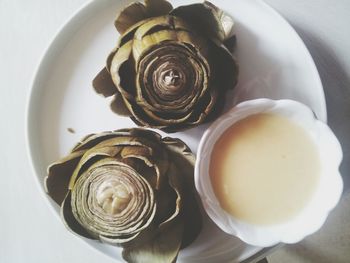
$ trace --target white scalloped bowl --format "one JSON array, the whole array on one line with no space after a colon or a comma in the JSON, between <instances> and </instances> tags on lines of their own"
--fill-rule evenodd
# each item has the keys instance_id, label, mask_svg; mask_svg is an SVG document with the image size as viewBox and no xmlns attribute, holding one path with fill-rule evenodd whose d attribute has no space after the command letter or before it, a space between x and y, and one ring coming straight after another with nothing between
<instances>
[{"instance_id":1,"label":"white scalloped bowl","mask_svg":"<svg viewBox=\"0 0 350 263\"><path fill-rule=\"evenodd\" d=\"M294 243L298 242L306 236L313 233L321 228L331 210L335 207L339 200L343 189L343 182L339 172L339 166L342 159L342 152L340 144L330 128L324 123L316 119L312 111L305 105L295 101L287 100L256 99L240 103L213 123L204 134L200 142L195 170L195 185L207 214L221 229L227 233L238 237L246 243L257 246L266 247L274 245L281 242L286 243ZM321 169L320 179L316 190L311 199L297 216L284 223L265 226L250 224L237 219L222 209L214 193L209 176L209 166L212 149L217 140L225 130L241 119L257 113L275 113L286 117L305 128L305 131L309 133L316 144L320 155Z\"/></svg>"}]
</instances>

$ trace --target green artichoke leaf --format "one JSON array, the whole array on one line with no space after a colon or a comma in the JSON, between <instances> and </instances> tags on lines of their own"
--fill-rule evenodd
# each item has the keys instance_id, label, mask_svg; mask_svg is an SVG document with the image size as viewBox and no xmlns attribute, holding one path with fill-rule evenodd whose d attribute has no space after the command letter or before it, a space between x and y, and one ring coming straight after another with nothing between
<instances>
[{"instance_id":1,"label":"green artichoke leaf","mask_svg":"<svg viewBox=\"0 0 350 263\"><path fill-rule=\"evenodd\" d=\"M104 97L108 97L114 95L116 91L116 87L114 84L110 74L107 69L106 67L102 69L94 79L93 82L93 86L96 92L99 94L103 95Z\"/></svg>"},{"instance_id":2,"label":"green artichoke leaf","mask_svg":"<svg viewBox=\"0 0 350 263\"><path fill-rule=\"evenodd\" d=\"M115 20L114 24L119 33L122 34L129 28L136 23L145 19L148 17L147 11L145 5L139 2L134 2L129 5L122 10L117 16Z\"/></svg>"},{"instance_id":3,"label":"green artichoke leaf","mask_svg":"<svg viewBox=\"0 0 350 263\"><path fill-rule=\"evenodd\" d=\"M142 245L135 247L124 248L122 255L125 260L130 263L137 263L141 262L146 263L171 263L176 261L179 251L181 245L184 226L183 220L179 220L173 224L172 227L167 228L157 234L152 241L145 243Z\"/></svg>"},{"instance_id":4,"label":"green artichoke leaf","mask_svg":"<svg viewBox=\"0 0 350 263\"><path fill-rule=\"evenodd\" d=\"M128 100L133 100L134 96L133 92L131 90L135 85L135 81L134 77L136 74L135 70L132 64L130 59L132 55L132 51L133 41L131 40L119 48L112 60L110 69L110 73L113 81L116 86L121 94ZM126 106L129 106L126 100ZM123 76L123 78L120 77ZM128 108L130 111L129 107Z\"/></svg>"},{"instance_id":5,"label":"green artichoke leaf","mask_svg":"<svg viewBox=\"0 0 350 263\"><path fill-rule=\"evenodd\" d=\"M71 201L71 191L69 191L66 196L61 206L60 213L61 218L65 226L68 230L74 234L77 234L86 238L93 239L98 239L95 237L90 233L77 221L72 212Z\"/></svg>"},{"instance_id":6,"label":"green artichoke leaf","mask_svg":"<svg viewBox=\"0 0 350 263\"><path fill-rule=\"evenodd\" d=\"M68 189L70 178L75 168L78 164L81 158L86 151L87 150L81 150L74 152L65 157L58 161L50 165L47 170L48 174L45 178L44 182L45 190L57 204L61 205L66 196Z\"/></svg>"},{"instance_id":7,"label":"green artichoke leaf","mask_svg":"<svg viewBox=\"0 0 350 263\"><path fill-rule=\"evenodd\" d=\"M167 1L163 0L145 0L145 6L146 6L149 17L155 17L167 14L173 9L172 5Z\"/></svg>"},{"instance_id":8,"label":"green artichoke leaf","mask_svg":"<svg viewBox=\"0 0 350 263\"><path fill-rule=\"evenodd\" d=\"M75 145L71 151L72 152L78 151L81 150L86 150L90 149L101 142L105 140L116 136L116 134L110 131L106 131L108 132L104 132L97 134L90 134L86 136L82 139ZM124 132L125 136L126 135L130 133ZM122 135L124 134L118 133L118 135Z\"/></svg>"},{"instance_id":9,"label":"green artichoke leaf","mask_svg":"<svg viewBox=\"0 0 350 263\"><path fill-rule=\"evenodd\" d=\"M93 85L95 92L104 96L104 97L108 97L113 96L113 99L111 103L111 107L112 111L118 114L118 115L130 117L132 115L125 104L124 100L122 96L113 82L113 81L107 67L104 67L98 74L94 79L93 81ZM106 64L110 64L109 62ZM114 52L113 55L115 54Z\"/></svg>"},{"instance_id":10,"label":"green artichoke leaf","mask_svg":"<svg viewBox=\"0 0 350 263\"><path fill-rule=\"evenodd\" d=\"M120 34L124 33L131 27L135 24L139 22L148 18L155 17L167 14L172 10L172 5L168 2L164 0L145 0L145 4L138 2L133 3L128 6L121 11L117 16L114 23L116 28Z\"/></svg>"},{"instance_id":11,"label":"green artichoke leaf","mask_svg":"<svg viewBox=\"0 0 350 263\"><path fill-rule=\"evenodd\" d=\"M121 244L129 241L152 223L156 210L156 204L154 198L154 193L150 184L131 167L112 158L106 158L95 163L78 178L72 190L71 204L74 217L82 226L95 236L98 236L100 240L114 244Z\"/></svg>"},{"instance_id":12,"label":"green artichoke leaf","mask_svg":"<svg viewBox=\"0 0 350 263\"><path fill-rule=\"evenodd\" d=\"M222 89L225 90L233 89L236 85L238 81L239 67L236 60L227 48L223 45L217 46L213 43L211 51L212 50L210 55L211 59L215 65L225 65L225 67L216 67L216 71L214 73L216 85L218 85L218 90ZM225 92L220 92L223 93Z\"/></svg>"},{"instance_id":13,"label":"green artichoke leaf","mask_svg":"<svg viewBox=\"0 0 350 263\"><path fill-rule=\"evenodd\" d=\"M127 106L126 107L127 103L123 98L123 96L118 92L120 91L116 91L111 102L110 107L113 112L121 116L128 117L132 116L132 114L129 110Z\"/></svg>"},{"instance_id":14,"label":"green artichoke leaf","mask_svg":"<svg viewBox=\"0 0 350 263\"><path fill-rule=\"evenodd\" d=\"M78 164L77 164L75 169L71 176L69 184L69 189L73 189L75 182L79 175L82 171L83 166L91 160L99 156L102 157L113 157L118 153L119 153L121 149L120 147L111 146L108 146L104 147L94 147L91 149L85 152Z\"/></svg>"},{"instance_id":15,"label":"green artichoke leaf","mask_svg":"<svg viewBox=\"0 0 350 263\"><path fill-rule=\"evenodd\" d=\"M183 179L182 186L182 199L187 201L183 203L182 215L184 222L184 230L181 247L183 248L187 246L194 241L194 240L198 235L202 227L202 217L198 203L198 199L194 185L193 173L193 169L195 162L195 158L188 146L178 139L174 139L165 137L162 141L166 144L170 151L170 157L173 161L175 166Z\"/></svg>"},{"instance_id":16,"label":"green artichoke leaf","mask_svg":"<svg viewBox=\"0 0 350 263\"><path fill-rule=\"evenodd\" d=\"M172 10L170 14L180 17L187 21L195 28L197 32L201 32L201 34L205 35L214 40L218 40L221 42L231 37L233 33L233 27L234 23L232 18L220 9L208 1L203 2L205 3L198 3L185 6L180 6Z\"/></svg>"},{"instance_id":17,"label":"green artichoke leaf","mask_svg":"<svg viewBox=\"0 0 350 263\"><path fill-rule=\"evenodd\" d=\"M61 215L64 225L72 232L84 237L98 240L105 243L123 247L123 257L130 262L175 262L180 248L187 246L198 235L201 222L193 186L193 176L194 156L188 147L178 139L166 138L162 139L161 134L143 129L122 129L115 131L89 135L82 139L68 156L51 165L48 170L49 174L45 180L49 193L57 203L61 204ZM70 190L68 183L69 176L71 181ZM59 197L51 194L59 192Z\"/></svg>"}]
</instances>

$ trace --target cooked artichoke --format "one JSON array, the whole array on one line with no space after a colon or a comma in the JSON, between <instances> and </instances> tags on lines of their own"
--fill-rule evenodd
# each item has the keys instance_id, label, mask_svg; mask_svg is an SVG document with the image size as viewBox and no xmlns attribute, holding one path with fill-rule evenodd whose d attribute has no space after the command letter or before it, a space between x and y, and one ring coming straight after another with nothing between
<instances>
[{"instance_id":1,"label":"cooked artichoke","mask_svg":"<svg viewBox=\"0 0 350 263\"><path fill-rule=\"evenodd\" d=\"M123 247L123 258L129 262L175 262L180 248L187 246L195 239L201 228L201 218L193 184L194 156L186 145L180 140L167 137L162 139L158 133L141 129L123 129L116 131L90 135L85 138L75 146L69 155L49 166L48 175L45 179L46 190L53 200L61 206L61 215L64 223L68 229L82 236Z\"/></svg>"},{"instance_id":2,"label":"cooked artichoke","mask_svg":"<svg viewBox=\"0 0 350 263\"><path fill-rule=\"evenodd\" d=\"M137 2L126 7L116 18L115 25L121 35L117 46L108 57L106 67L94 78L93 85L96 91L106 97L114 96L111 106L112 110L121 115L130 116L133 121L140 126L156 128L169 132L176 131L194 126L210 120L218 114L222 108L226 91L234 87L237 80L238 68L231 52L235 37L232 32L233 20L220 9L208 2L183 6L173 9L169 2L162 0L145 0L145 4Z\"/></svg>"}]
</instances>

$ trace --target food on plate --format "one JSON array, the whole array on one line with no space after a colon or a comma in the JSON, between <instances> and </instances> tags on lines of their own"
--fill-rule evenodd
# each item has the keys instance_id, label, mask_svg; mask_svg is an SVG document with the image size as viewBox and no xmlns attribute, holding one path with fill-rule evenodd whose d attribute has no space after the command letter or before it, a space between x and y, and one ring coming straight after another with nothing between
<instances>
[{"instance_id":1,"label":"food on plate","mask_svg":"<svg viewBox=\"0 0 350 263\"><path fill-rule=\"evenodd\" d=\"M123 247L123 258L129 262L174 262L181 248L186 247L196 238L200 231L202 222L193 182L194 163L195 158L188 147L179 139L167 137L162 138L157 132L136 128L94 134L87 136L78 143L67 156L49 166L45 184L47 192L55 202L61 206L61 217L66 227L73 232L84 237Z\"/></svg>"},{"instance_id":2,"label":"food on plate","mask_svg":"<svg viewBox=\"0 0 350 263\"><path fill-rule=\"evenodd\" d=\"M298 215L303 208L309 203L317 188L321 172L320 158L317 145L312 138L304 128L286 117L277 114L267 113L260 113L251 115L236 122L223 133L215 143L211 156L209 172L214 192L222 208L239 220L256 225L266 225L283 223Z\"/></svg>"},{"instance_id":3,"label":"food on plate","mask_svg":"<svg viewBox=\"0 0 350 263\"><path fill-rule=\"evenodd\" d=\"M215 118L223 108L223 103L226 92L234 87L237 81L238 67L232 53L235 37L233 33L233 19L210 2L200 3L173 8L169 2L162 0L145 0L145 4L138 2L132 3L119 13L115 21L115 26L120 34L118 44L108 57L106 65L94 79L93 85L96 92L106 97L114 96L110 108L119 115L128 116L139 126L157 128L168 132L172 132L192 127Z\"/></svg>"}]
</instances>

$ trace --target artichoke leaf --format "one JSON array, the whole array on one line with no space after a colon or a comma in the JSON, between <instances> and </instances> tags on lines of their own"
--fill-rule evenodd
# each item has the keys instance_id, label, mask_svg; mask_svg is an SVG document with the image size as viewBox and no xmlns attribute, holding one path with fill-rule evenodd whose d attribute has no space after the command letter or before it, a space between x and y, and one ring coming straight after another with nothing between
<instances>
[{"instance_id":1,"label":"artichoke leaf","mask_svg":"<svg viewBox=\"0 0 350 263\"><path fill-rule=\"evenodd\" d=\"M119 49L119 45L117 45L110 53L107 58L105 67L106 67L108 73L110 73L109 70L110 69L112 60L114 56L118 50Z\"/></svg>"},{"instance_id":2,"label":"artichoke leaf","mask_svg":"<svg viewBox=\"0 0 350 263\"><path fill-rule=\"evenodd\" d=\"M119 33L121 34L125 33L128 29L137 23L148 18L161 16L169 13L172 9L172 5L168 2L164 0L145 0L145 4L138 2L133 3L128 6L121 11L117 16L114 24Z\"/></svg>"},{"instance_id":3,"label":"artichoke leaf","mask_svg":"<svg viewBox=\"0 0 350 263\"><path fill-rule=\"evenodd\" d=\"M60 213L60 215L65 226L69 231L75 234L77 234L90 239L97 239L97 237L93 237L93 235L88 232L75 218L72 212L71 201L71 191L69 191L66 196L61 206Z\"/></svg>"},{"instance_id":4,"label":"artichoke leaf","mask_svg":"<svg viewBox=\"0 0 350 263\"><path fill-rule=\"evenodd\" d=\"M178 141L177 143L167 143L171 153L170 152L170 157L177 169L183 179L182 186L182 198L187 201L183 203L182 214L184 221L184 231L182 243L181 247L183 248L187 246L194 241L194 240L198 235L202 227L202 218L199 205L198 198L196 194L193 177L193 168L195 161L194 155L189 152L189 149L183 142L184 146L181 146L181 142ZM181 152L181 148L183 149Z\"/></svg>"},{"instance_id":5,"label":"artichoke leaf","mask_svg":"<svg viewBox=\"0 0 350 263\"><path fill-rule=\"evenodd\" d=\"M119 147L108 146L106 147L95 147L85 152L75 169L72 175L71 176L69 183L69 189L72 189L74 186L74 184L79 175L82 171L83 166L89 161L98 156L113 157L118 153L120 152L121 148Z\"/></svg>"},{"instance_id":6,"label":"artichoke leaf","mask_svg":"<svg viewBox=\"0 0 350 263\"><path fill-rule=\"evenodd\" d=\"M159 232L152 241L144 243L144 244L139 246L133 247L124 248L122 255L125 260L130 263L136 263L140 262L147 263L171 263L176 261L179 251L181 245L184 226L183 221L179 219L172 227Z\"/></svg>"},{"instance_id":7,"label":"artichoke leaf","mask_svg":"<svg viewBox=\"0 0 350 263\"><path fill-rule=\"evenodd\" d=\"M234 23L232 18L220 9L211 3L207 1L203 3L192 4L185 6L180 6L172 10L170 13L171 14L182 18L189 22L194 29L204 35L209 37L210 39L214 39L218 40L222 42L232 36L233 32L233 27Z\"/></svg>"},{"instance_id":8,"label":"artichoke leaf","mask_svg":"<svg viewBox=\"0 0 350 263\"><path fill-rule=\"evenodd\" d=\"M83 150L87 150L90 149L95 146L101 142L105 140L116 136L116 134L110 131L106 131L108 132L104 132L97 134L91 134L86 136L79 142L75 145L71 151L72 152ZM117 135L121 135L120 133Z\"/></svg>"},{"instance_id":9,"label":"artichoke leaf","mask_svg":"<svg viewBox=\"0 0 350 263\"><path fill-rule=\"evenodd\" d=\"M223 45L217 46L213 44L212 52L210 55L212 61L216 66L216 70L214 73L216 85L218 86L218 89L228 90L234 88L238 81L239 68L236 60L227 48Z\"/></svg>"},{"instance_id":10,"label":"artichoke leaf","mask_svg":"<svg viewBox=\"0 0 350 263\"><path fill-rule=\"evenodd\" d=\"M122 162L118 161L113 158L105 158L91 165L88 170L83 173L78 179L72 191L72 211L74 216L78 222L91 232L98 236L105 236L106 240L113 237L121 242L123 241L123 237L128 238L146 228L152 223L156 210L156 204L154 200L154 194L152 188L149 184L146 179L139 175L136 170ZM97 198L103 198L94 195L99 193L98 188L102 177L107 187L111 183L108 182L117 181L124 185L132 197L124 210L115 214L109 215L102 211L100 205L94 201ZM125 243L130 240L124 240Z\"/></svg>"},{"instance_id":11,"label":"artichoke leaf","mask_svg":"<svg viewBox=\"0 0 350 263\"><path fill-rule=\"evenodd\" d=\"M145 0L145 5L147 9L147 14L148 12L149 17L156 17L167 14L173 9L172 5L167 1L163 0Z\"/></svg>"},{"instance_id":12,"label":"artichoke leaf","mask_svg":"<svg viewBox=\"0 0 350 263\"><path fill-rule=\"evenodd\" d=\"M176 192L176 198L174 210L166 220L161 223L160 222L159 229L162 231L170 226L172 226L173 221L177 218L183 205L183 188L182 186L184 182L180 179L181 177L180 172L182 175L182 171L177 169L177 167L172 164L171 164L168 170L167 174L169 182L170 187Z\"/></svg>"},{"instance_id":13,"label":"artichoke leaf","mask_svg":"<svg viewBox=\"0 0 350 263\"><path fill-rule=\"evenodd\" d=\"M47 170L48 174L45 178L44 184L45 190L57 204L61 205L61 204L66 196L71 175L78 164L81 158L86 151L87 150L81 150L72 153L58 161L50 165Z\"/></svg>"},{"instance_id":14,"label":"artichoke leaf","mask_svg":"<svg viewBox=\"0 0 350 263\"><path fill-rule=\"evenodd\" d=\"M133 99L133 94L129 90L133 88L134 82L134 76L136 76L136 73L133 68L129 60L132 55L132 46L134 41L129 41L119 48L112 60L110 69L110 73L113 81L119 91L125 98L129 99Z\"/></svg>"},{"instance_id":15,"label":"artichoke leaf","mask_svg":"<svg viewBox=\"0 0 350 263\"><path fill-rule=\"evenodd\" d=\"M132 116L127 106L126 107L127 102L125 102L122 96L119 92L120 91L116 91L111 102L110 107L113 112L121 116L128 117Z\"/></svg>"},{"instance_id":16,"label":"artichoke leaf","mask_svg":"<svg viewBox=\"0 0 350 263\"><path fill-rule=\"evenodd\" d=\"M106 67L104 68L103 68L93 80L93 85L95 92L102 95L105 97L109 97L115 94L117 91L116 87L113 82L111 76Z\"/></svg>"},{"instance_id":17,"label":"artichoke leaf","mask_svg":"<svg viewBox=\"0 0 350 263\"><path fill-rule=\"evenodd\" d=\"M147 11L145 5L139 2L134 2L129 5L122 10L117 16L115 20L114 24L119 33L122 34L129 28L136 23L145 19L148 18Z\"/></svg>"}]
</instances>

